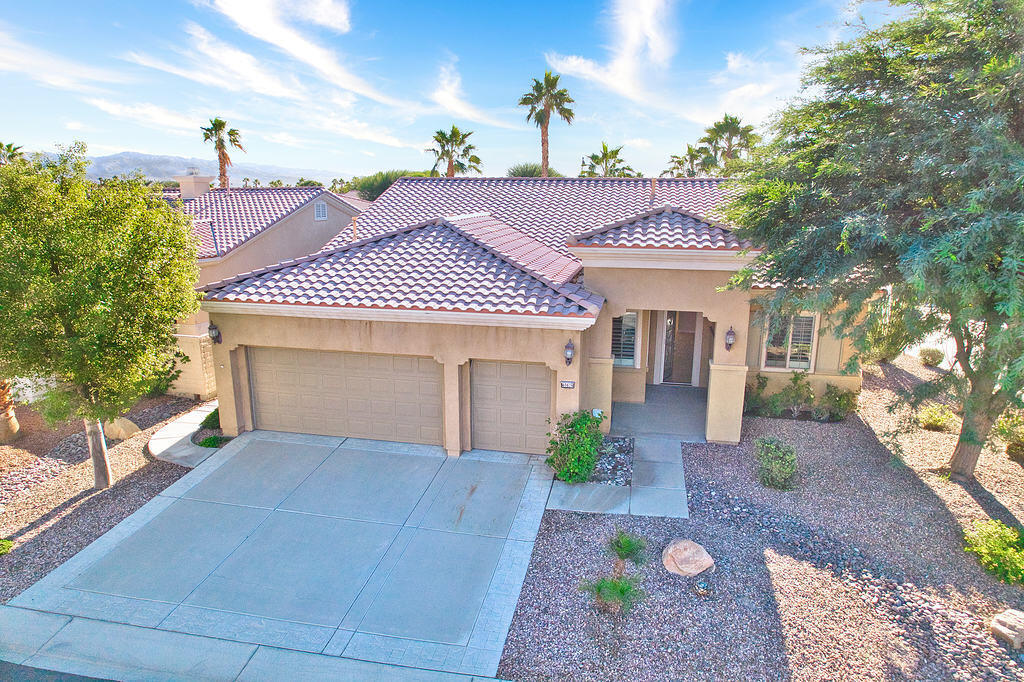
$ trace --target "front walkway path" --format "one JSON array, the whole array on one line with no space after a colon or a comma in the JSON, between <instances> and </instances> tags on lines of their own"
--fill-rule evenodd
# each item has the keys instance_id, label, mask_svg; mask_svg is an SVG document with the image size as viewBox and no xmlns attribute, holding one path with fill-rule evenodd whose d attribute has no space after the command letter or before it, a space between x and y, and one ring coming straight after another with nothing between
<instances>
[{"instance_id":1,"label":"front walkway path","mask_svg":"<svg viewBox=\"0 0 1024 682\"><path fill-rule=\"evenodd\" d=\"M217 449L201 447L192 442L192 436L200 427L204 419L218 407L218 401L214 400L197 407L158 430L149 440L147 447L150 454L159 459L190 468L196 467L213 454Z\"/></svg>"},{"instance_id":2,"label":"front walkway path","mask_svg":"<svg viewBox=\"0 0 1024 682\"><path fill-rule=\"evenodd\" d=\"M0 610L0 659L66 672L119 679L160 678L265 679L269 678L446 679L445 673L494 676L551 486L551 474L540 458L508 453L473 452L447 459L439 448L257 431L234 440L128 518Z\"/></svg>"}]
</instances>

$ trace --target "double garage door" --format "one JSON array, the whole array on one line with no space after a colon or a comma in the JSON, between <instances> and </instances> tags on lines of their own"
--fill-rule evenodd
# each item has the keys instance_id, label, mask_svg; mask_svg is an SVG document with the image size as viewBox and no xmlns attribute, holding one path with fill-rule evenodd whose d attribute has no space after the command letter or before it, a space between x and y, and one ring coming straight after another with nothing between
<instances>
[{"instance_id":1,"label":"double garage door","mask_svg":"<svg viewBox=\"0 0 1024 682\"><path fill-rule=\"evenodd\" d=\"M269 348L250 348L248 357L255 428L275 430L440 445L443 432L443 393L441 365L431 358L407 356ZM543 365L529 363L472 361L470 371L470 401L472 448L542 453L546 445L547 419L550 414L551 372Z\"/></svg>"}]
</instances>

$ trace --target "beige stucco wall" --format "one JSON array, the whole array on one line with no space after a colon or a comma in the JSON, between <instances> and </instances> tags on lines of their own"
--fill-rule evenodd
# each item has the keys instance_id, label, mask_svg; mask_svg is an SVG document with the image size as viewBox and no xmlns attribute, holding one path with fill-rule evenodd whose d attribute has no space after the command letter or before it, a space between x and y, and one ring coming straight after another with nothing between
<instances>
[{"instance_id":1,"label":"beige stucco wall","mask_svg":"<svg viewBox=\"0 0 1024 682\"><path fill-rule=\"evenodd\" d=\"M544 363L552 370L551 417L579 409L581 391L580 372L582 357L566 367L563 352L570 338L579 349L582 343L579 332L558 330L418 323L379 322L221 313L213 312L210 319L221 329L223 343L212 346L217 383L221 389L219 398L222 429L232 435L253 428L245 346L260 346L426 356L432 357L442 364L444 381L444 447L451 455L470 448L468 361L472 359L501 360ZM560 388L560 381L575 381L574 388Z\"/></svg>"},{"instance_id":2,"label":"beige stucco wall","mask_svg":"<svg viewBox=\"0 0 1024 682\"><path fill-rule=\"evenodd\" d=\"M168 392L173 395L178 395L195 398L201 400L209 400L216 396L216 386L212 348L213 345L208 334L190 334L186 328L185 333L178 333L177 338L178 347L190 360L177 366L182 371L177 380L173 383Z\"/></svg>"}]
</instances>

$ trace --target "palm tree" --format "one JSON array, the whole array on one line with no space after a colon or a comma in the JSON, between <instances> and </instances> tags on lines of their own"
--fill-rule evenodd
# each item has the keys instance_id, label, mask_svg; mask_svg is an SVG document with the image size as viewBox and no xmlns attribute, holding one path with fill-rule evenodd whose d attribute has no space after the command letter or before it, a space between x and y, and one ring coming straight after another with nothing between
<instances>
[{"instance_id":1,"label":"palm tree","mask_svg":"<svg viewBox=\"0 0 1024 682\"><path fill-rule=\"evenodd\" d=\"M625 163L620 154L623 147L609 148L606 142L602 142L602 147L600 152L584 157L581 166L580 177L638 177L637 172Z\"/></svg>"},{"instance_id":2,"label":"palm tree","mask_svg":"<svg viewBox=\"0 0 1024 682\"><path fill-rule=\"evenodd\" d=\"M686 152L682 155L671 155L669 168L661 173L661 177L695 177L699 175L707 175L718 164L709 147L687 144Z\"/></svg>"},{"instance_id":3,"label":"palm tree","mask_svg":"<svg viewBox=\"0 0 1024 682\"><path fill-rule=\"evenodd\" d=\"M434 154L436 158L432 171L436 171L439 165L443 162L447 163L446 177L454 177L456 173L462 174L470 171L481 173L480 165L481 161L479 157L475 155L476 147L468 142L469 137L473 134L472 131L463 132L453 125L450 131L437 130L433 138L435 146L425 150Z\"/></svg>"},{"instance_id":4,"label":"palm tree","mask_svg":"<svg viewBox=\"0 0 1024 682\"><path fill-rule=\"evenodd\" d=\"M250 186L250 178L244 176L243 181L243 188L249 188Z\"/></svg>"},{"instance_id":5,"label":"palm tree","mask_svg":"<svg viewBox=\"0 0 1024 682\"><path fill-rule=\"evenodd\" d=\"M548 177L549 153L548 130L552 112L571 125L574 115L574 111L567 106L575 102L566 89L558 87L559 76L550 71L546 71L542 80L534 79L531 90L523 95L519 101L519 106L529 106L527 121L534 121L541 130L541 177Z\"/></svg>"},{"instance_id":6,"label":"palm tree","mask_svg":"<svg viewBox=\"0 0 1024 682\"><path fill-rule=\"evenodd\" d=\"M226 121L218 117L211 119L209 127L201 127L204 142L213 142L218 155L220 187L226 189L229 185L229 179L227 173L227 169L232 163L228 153L228 148L233 147L245 152L240 140L240 132L235 128L228 129Z\"/></svg>"},{"instance_id":7,"label":"palm tree","mask_svg":"<svg viewBox=\"0 0 1024 682\"><path fill-rule=\"evenodd\" d=\"M565 177L554 168L548 168L546 176L544 174L544 170L541 164L534 162L522 162L514 165L507 169L506 176L510 177Z\"/></svg>"},{"instance_id":8,"label":"palm tree","mask_svg":"<svg viewBox=\"0 0 1024 682\"><path fill-rule=\"evenodd\" d=\"M14 161L23 158L22 147L20 146L16 146L12 143L0 144L0 166Z\"/></svg>"},{"instance_id":9,"label":"palm tree","mask_svg":"<svg viewBox=\"0 0 1024 682\"><path fill-rule=\"evenodd\" d=\"M19 431L19 424L15 412L15 406L13 395L12 387L9 381L0 378L0 444L9 443L17 438Z\"/></svg>"},{"instance_id":10,"label":"palm tree","mask_svg":"<svg viewBox=\"0 0 1024 682\"><path fill-rule=\"evenodd\" d=\"M252 182L252 186L255 188L259 188L261 185L260 181L258 178L254 178Z\"/></svg>"},{"instance_id":11,"label":"palm tree","mask_svg":"<svg viewBox=\"0 0 1024 682\"><path fill-rule=\"evenodd\" d=\"M725 173L726 167L729 162L740 157L740 153L748 153L762 139L756 133L753 125L744 125L739 117L725 114L722 119L714 123L705 130L705 136L698 141L708 146Z\"/></svg>"}]
</instances>

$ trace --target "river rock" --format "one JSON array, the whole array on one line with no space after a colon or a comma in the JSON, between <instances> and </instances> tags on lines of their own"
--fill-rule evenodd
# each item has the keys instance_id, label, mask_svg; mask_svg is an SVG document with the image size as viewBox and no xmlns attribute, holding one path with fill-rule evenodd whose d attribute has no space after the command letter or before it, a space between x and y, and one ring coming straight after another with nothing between
<instances>
[{"instance_id":1,"label":"river rock","mask_svg":"<svg viewBox=\"0 0 1024 682\"><path fill-rule=\"evenodd\" d=\"M140 428L130 420L124 417L116 417L113 421L104 423L104 433L107 439L112 440L124 440L139 432Z\"/></svg>"},{"instance_id":2,"label":"river rock","mask_svg":"<svg viewBox=\"0 0 1024 682\"><path fill-rule=\"evenodd\" d=\"M714 567L714 560L700 544L688 539L675 539L664 549L662 557L664 567L669 572L686 577L694 576Z\"/></svg>"}]
</instances>

